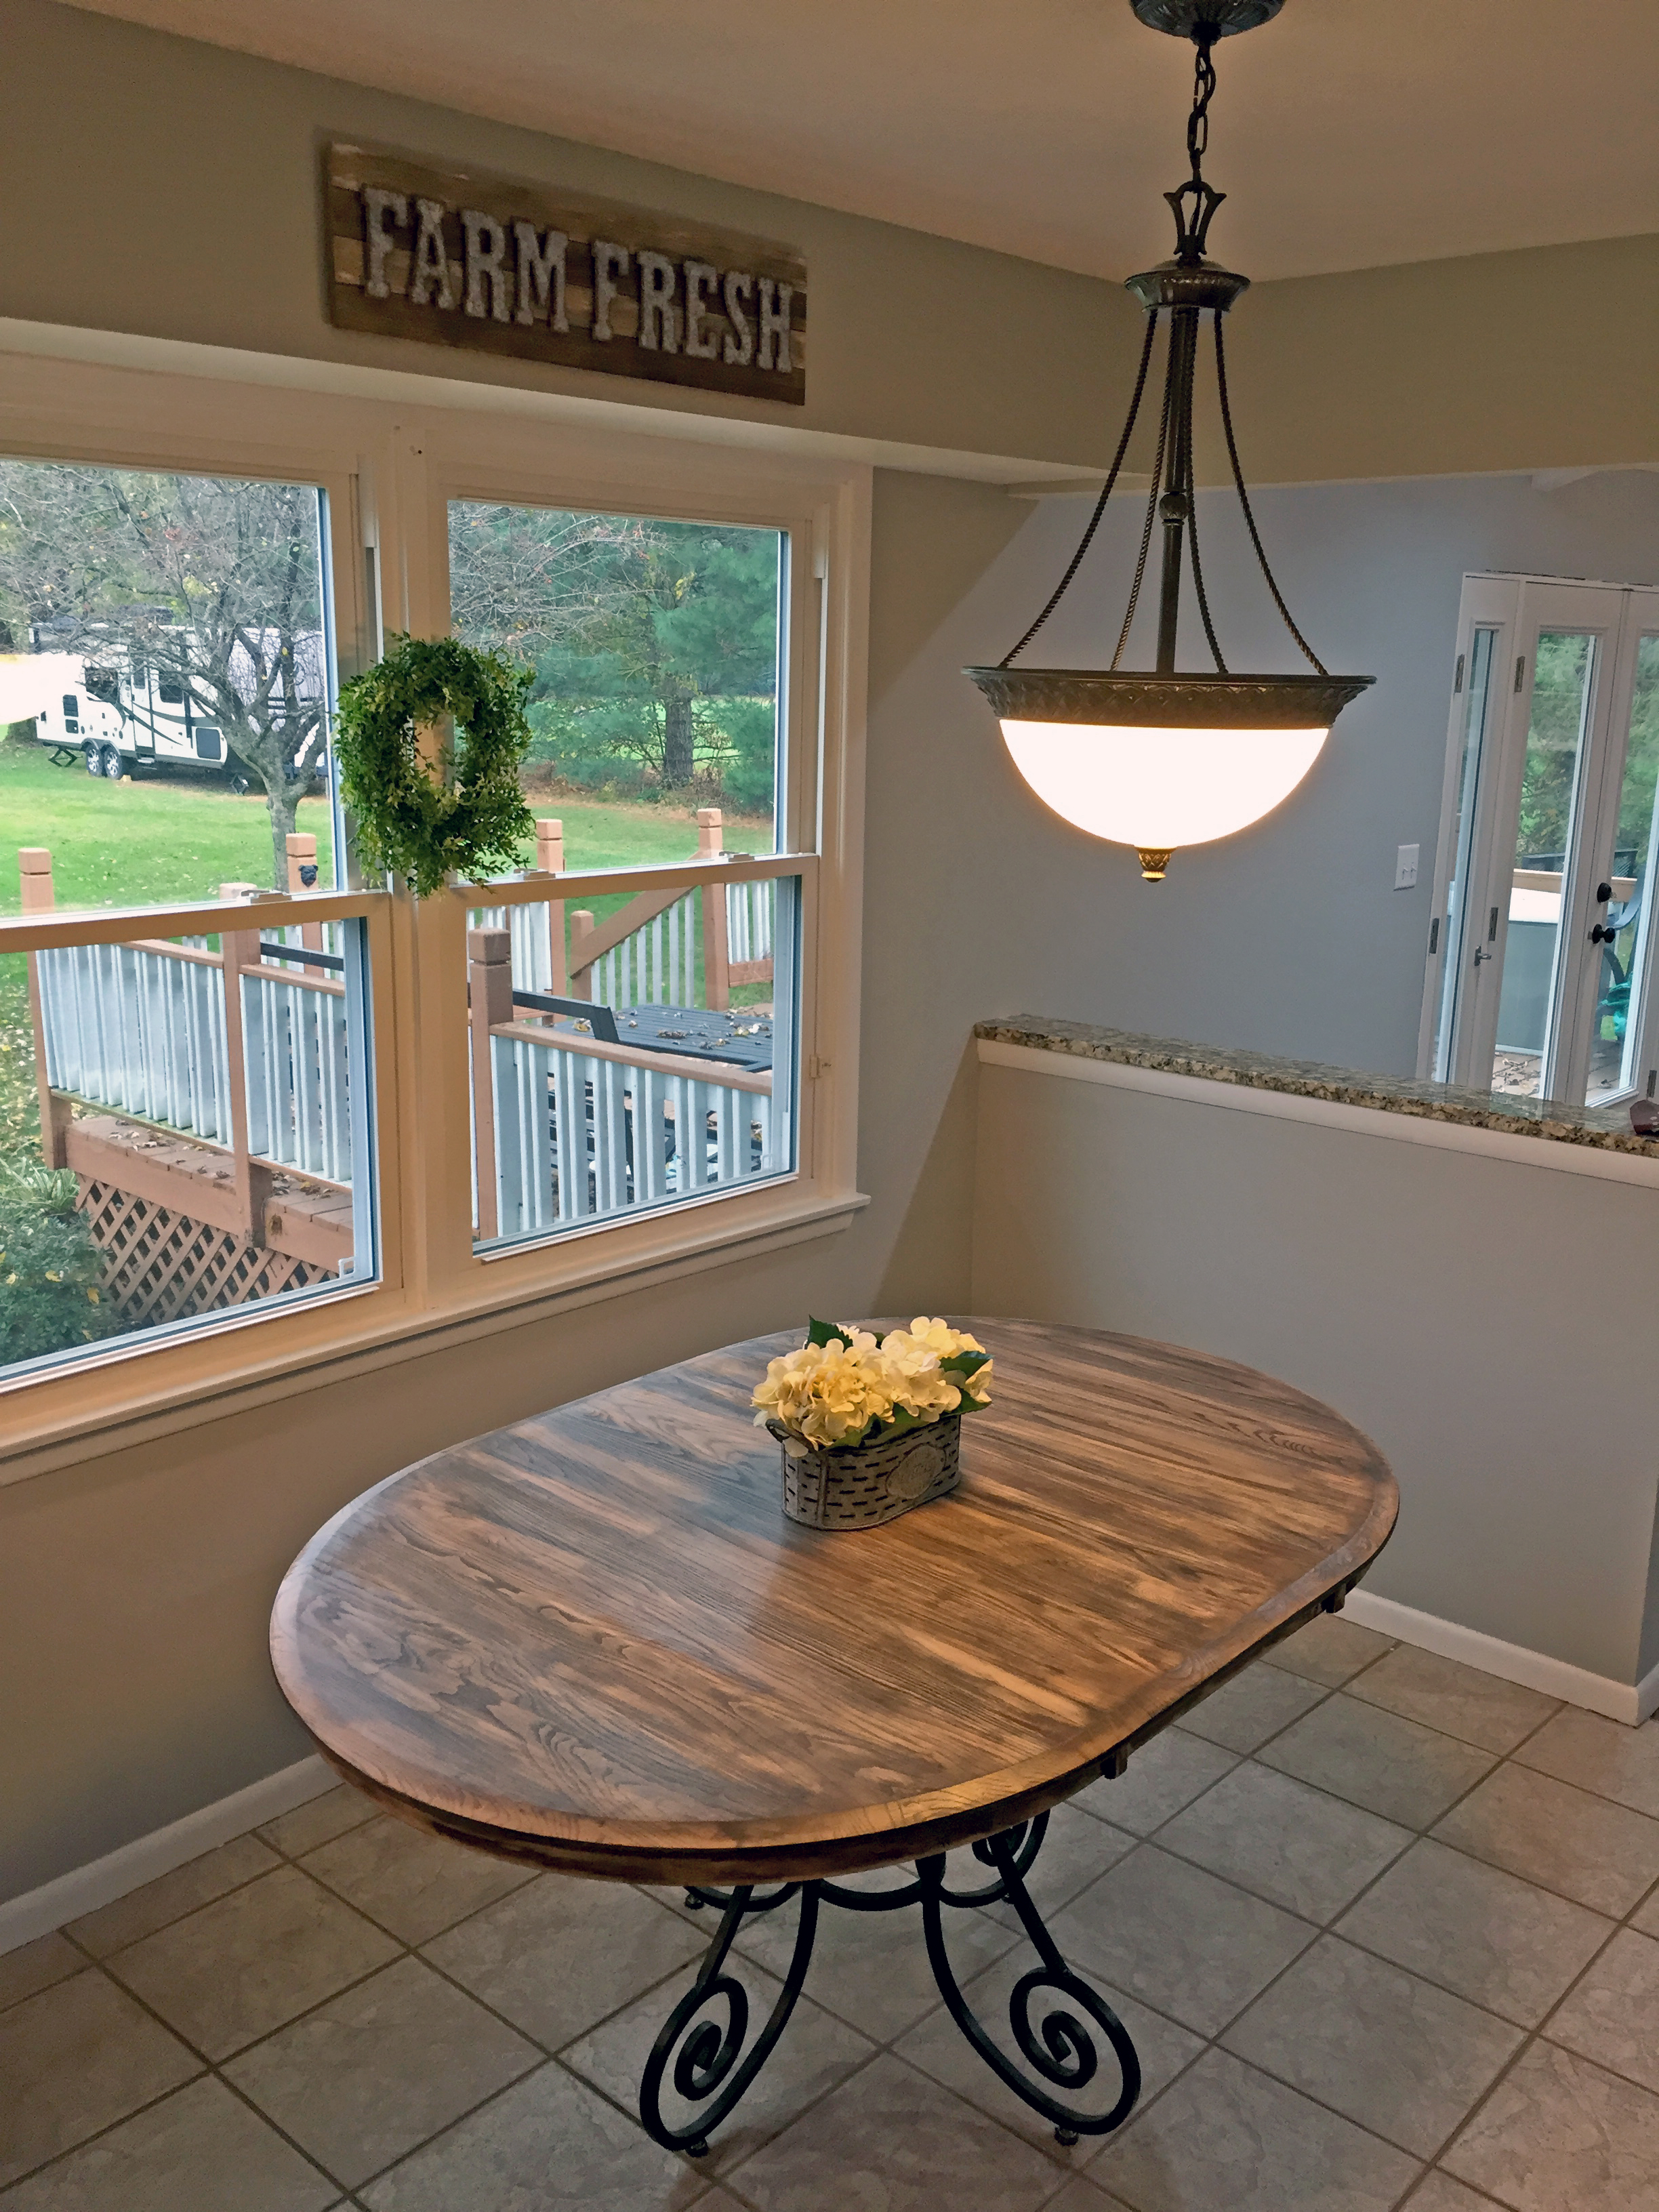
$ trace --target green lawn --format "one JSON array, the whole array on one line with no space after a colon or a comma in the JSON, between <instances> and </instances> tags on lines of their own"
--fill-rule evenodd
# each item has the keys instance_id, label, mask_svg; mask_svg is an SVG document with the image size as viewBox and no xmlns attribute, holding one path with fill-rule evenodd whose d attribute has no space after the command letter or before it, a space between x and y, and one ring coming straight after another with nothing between
<instances>
[{"instance_id":1,"label":"green lawn","mask_svg":"<svg viewBox=\"0 0 1659 2212\"><path fill-rule=\"evenodd\" d=\"M126 785L88 776L81 764L59 769L33 740L0 739L0 913L16 913L21 906L17 848L43 845L52 853L56 902L62 908L212 899L223 881L269 882L270 872L270 821L262 793L237 798L213 779L177 776ZM604 803L536 794L532 811L563 819L567 867L596 869L690 859L697 849L691 808ZM0 1157L33 1148L39 1135L24 960L0 956ZM318 798L301 800L297 827L317 836L320 883L331 882L331 827L327 803ZM770 823L728 817L727 846L757 853L772 849ZM601 920L621 902L597 896L586 903ZM534 865L533 844L526 844L521 864Z\"/></svg>"}]
</instances>

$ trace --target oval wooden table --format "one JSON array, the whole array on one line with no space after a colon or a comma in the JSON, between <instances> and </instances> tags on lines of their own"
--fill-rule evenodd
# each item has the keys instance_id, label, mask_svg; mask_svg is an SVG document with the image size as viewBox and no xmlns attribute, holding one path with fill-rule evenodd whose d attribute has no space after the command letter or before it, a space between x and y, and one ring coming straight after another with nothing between
<instances>
[{"instance_id":1,"label":"oval wooden table","mask_svg":"<svg viewBox=\"0 0 1659 2212\"><path fill-rule=\"evenodd\" d=\"M283 1580L272 1617L272 1660L284 1694L337 1771L406 1820L496 1853L592 1877L680 1884L722 1916L697 1981L665 2022L641 2084L641 2118L658 2141L698 2154L764 2062L804 1982L821 1903L868 1911L917 1903L940 1992L975 2048L1066 2140L1121 2124L1139 2083L1132 2044L1103 1999L1066 1968L1024 1889L1049 1808L1104 1773L1278 1638L1340 1602L1392 1533L1398 1492L1376 1448L1328 1407L1244 1367L1172 1347L1074 1327L988 1320L967 1324L995 1356L994 1405L963 1421L961 1490L880 1528L823 1534L783 1518L778 1446L752 1424L748 1399L769 1358L803 1340L799 1328L726 1347L433 1455L366 1492L315 1535ZM975 2019L950 1970L941 1907L1013 1905L1040 1963L1014 1987L1010 2026L1034 2082ZM724 1963L745 1917L799 1900L795 1951L782 1996L750 2043L744 1990ZM1101 2055L1080 2011L1113 2049L1116 2097L1079 2105ZM914 1860L915 1879L886 1890L851 1887L834 1876ZM948 1879L945 1853L969 1844L984 1875L966 1889ZM660 2109L666 2079L688 2114L674 2124Z\"/></svg>"}]
</instances>

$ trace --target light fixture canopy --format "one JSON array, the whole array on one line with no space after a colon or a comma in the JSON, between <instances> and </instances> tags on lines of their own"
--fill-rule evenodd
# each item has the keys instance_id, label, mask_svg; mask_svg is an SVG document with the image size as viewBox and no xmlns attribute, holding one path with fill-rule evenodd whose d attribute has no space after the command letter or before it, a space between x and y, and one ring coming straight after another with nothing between
<instances>
[{"instance_id":1,"label":"light fixture canopy","mask_svg":"<svg viewBox=\"0 0 1659 2212\"><path fill-rule=\"evenodd\" d=\"M1196 50L1194 98L1187 132L1191 178L1167 198L1176 223L1176 254L1126 282L1148 313L1139 374L1112 466L1078 549L1049 601L1000 665L965 669L999 716L1011 755L1027 783L1048 806L1091 834L1136 848L1147 880L1161 880L1175 848L1234 834L1280 804L1309 772L1339 711L1376 679L1331 675L1297 629L1269 568L1239 463L1227 392L1222 319L1249 280L1204 258L1208 226L1222 199L1200 173L1215 75L1210 52L1217 41L1271 20L1284 0L1130 0L1134 14L1149 27L1191 40ZM1315 674L1237 674L1227 668L1211 617L1197 538L1191 415L1200 323L1207 312L1213 324L1218 393L1234 482L1262 574L1279 612ZM1018 668L1012 665L1046 623L1073 581L1113 493L1139 411L1160 317L1170 323L1159 432L1137 566L1112 661L1107 670ZM1140 595L1155 521L1163 526L1157 665L1152 672L1120 669ZM1215 672L1177 672L1176 648L1184 553L1189 544L1194 591Z\"/></svg>"}]
</instances>

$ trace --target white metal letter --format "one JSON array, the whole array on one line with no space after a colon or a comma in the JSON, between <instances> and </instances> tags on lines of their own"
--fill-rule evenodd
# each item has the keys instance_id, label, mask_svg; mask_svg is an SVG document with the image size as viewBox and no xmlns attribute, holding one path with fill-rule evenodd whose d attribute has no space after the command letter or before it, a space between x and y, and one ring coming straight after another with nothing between
<instances>
[{"instance_id":1,"label":"white metal letter","mask_svg":"<svg viewBox=\"0 0 1659 2212\"><path fill-rule=\"evenodd\" d=\"M388 214L396 223L407 223L409 202L405 194L366 185L360 191L364 210L365 289L367 296L381 301L391 295L386 272L386 258L397 242L386 226Z\"/></svg>"},{"instance_id":2,"label":"white metal letter","mask_svg":"<svg viewBox=\"0 0 1659 2212\"><path fill-rule=\"evenodd\" d=\"M520 219L514 225L517 266L517 322L528 325L546 316L553 331L562 334L569 331L566 301L566 256L568 237L562 231L549 228L543 242L534 224Z\"/></svg>"},{"instance_id":3,"label":"white metal letter","mask_svg":"<svg viewBox=\"0 0 1659 2212\"><path fill-rule=\"evenodd\" d=\"M676 354L679 349L679 315L672 302L678 283L678 269L672 258L650 249L638 249L635 256L639 274L640 313L637 342L643 349Z\"/></svg>"},{"instance_id":4,"label":"white metal letter","mask_svg":"<svg viewBox=\"0 0 1659 2212\"><path fill-rule=\"evenodd\" d=\"M728 271L723 281L722 294L726 312L731 328L723 343L723 357L727 365L747 366L753 361L755 344L753 328L745 312L745 304L752 302L755 283L753 276L746 271Z\"/></svg>"},{"instance_id":5,"label":"white metal letter","mask_svg":"<svg viewBox=\"0 0 1659 2212\"><path fill-rule=\"evenodd\" d=\"M790 331L793 286L763 276L758 282L760 305L757 365L763 369L775 369L779 374L791 374L793 366Z\"/></svg>"},{"instance_id":6,"label":"white metal letter","mask_svg":"<svg viewBox=\"0 0 1659 2212\"><path fill-rule=\"evenodd\" d=\"M689 357L713 360L717 355L717 334L705 327L710 305L708 295L718 281L718 271L711 264L689 259L683 264L685 299L684 351Z\"/></svg>"},{"instance_id":7,"label":"white metal letter","mask_svg":"<svg viewBox=\"0 0 1659 2212\"><path fill-rule=\"evenodd\" d=\"M483 318L488 312L496 321L508 322L512 313L503 258L507 239L505 227L497 218L477 210L463 209L460 215L465 235L465 289L464 311L471 317ZM487 284L490 305L487 310L483 298Z\"/></svg>"},{"instance_id":8,"label":"white metal letter","mask_svg":"<svg viewBox=\"0 0 1659 2212\"><path fill-rule=\"evenodd\" d=\"M595 239L592 244L593 270L593 299L591 335L596 340L607 343L615 336L611 320L611 308L619 292L616 278L627 274L630 264L629 250L617 243Z\"/></svg>"},{"instance_id":9,"label":"white metal letter","mask_svg":"<svg viewBox=\"0 0 1659 2212\"><path fill-rule=\"evenodd\" d=\"M420 198L416 202L419 222L408 297L412 305L427 306L431 287L436 285L435 303L440 309L453 310L457 305L443 234L444 204L435 200Z\"/></svg>"}]
</instances>

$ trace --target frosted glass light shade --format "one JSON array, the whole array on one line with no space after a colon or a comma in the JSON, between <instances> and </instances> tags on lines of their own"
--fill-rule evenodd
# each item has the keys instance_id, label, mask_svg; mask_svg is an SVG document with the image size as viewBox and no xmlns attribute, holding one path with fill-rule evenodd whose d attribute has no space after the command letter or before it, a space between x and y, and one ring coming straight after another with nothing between
<instances>
[{"instance_id":1,"label":"frosted glass light shade","mask_svg":"<svg viewBox=\"0 0 1659 2212\"><path fill-rule=\"evenodd\" d=\"M1300 728L1172 727L1004 719L1000 724L1010 754L1027 784L1048 807L1089 834L1150 853L1164 853L1231 836L1263 817L1289 796L1310 769L1328 734L1328 725Z\"/></svg>"}]
</instances>

